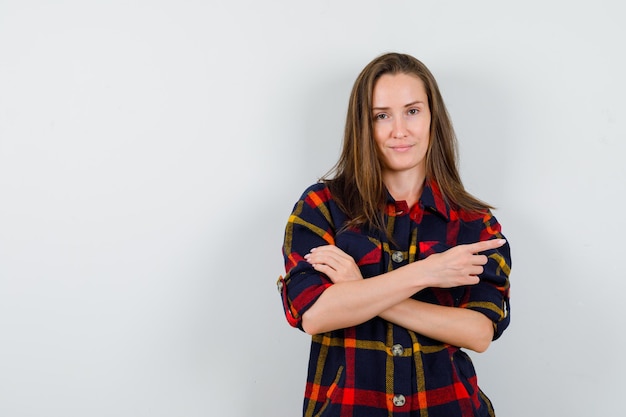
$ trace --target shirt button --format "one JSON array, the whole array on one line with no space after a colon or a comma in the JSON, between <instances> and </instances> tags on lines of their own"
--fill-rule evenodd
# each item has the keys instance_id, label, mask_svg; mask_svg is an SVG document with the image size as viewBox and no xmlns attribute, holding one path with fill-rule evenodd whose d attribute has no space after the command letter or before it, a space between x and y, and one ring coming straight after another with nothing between
<instances>
[{"instance_id":1,"label":"shirt button","mask_svg":"<svg viewBox=\"0 0 626 417\"><path fill-rule=\"evenodd\" d=\"M406 400L403 394L395 394L393 398L393 404L396 406L400 407L406 404Z\"/></svg>"},{"instance_id":2,"label":"shirt button","mask_svg":"<svg viewBox=\"0 0 626 417\"><path fill-rule=\"evenodd\" d=\"M403 354L404 350L403 346L399 344L394 344L391 349L393 357L394 356L400 356Z\"/></svg>"},{"instance_id":3,"label":"shirt button","mask_svg":"<svg viewBox=\"0 0 626 417\"><path fill-rule=\"evenodd\" d=\"M394 253L393 251L392 258L393 262L399 263L403 261L404 259L403 253L400 251L395 251Z\"/></svg>"}]
</instances>

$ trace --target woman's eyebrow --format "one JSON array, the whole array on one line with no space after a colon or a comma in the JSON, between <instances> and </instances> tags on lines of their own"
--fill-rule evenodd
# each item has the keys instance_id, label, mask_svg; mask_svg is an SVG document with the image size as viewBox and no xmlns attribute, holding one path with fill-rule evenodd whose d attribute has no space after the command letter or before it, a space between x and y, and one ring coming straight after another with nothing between
<instances>
[{"instance_id":1,"label":"woman's eyebrow","mask_svg":"<svg viewBox=\"0 0 626 417\"><path fill-rule=\"evenodd\" d=\"M409 107L413 106L417 104L424 104L424 102L420 100L415 100L417 101L414 101L404 105L404 107ZM387 110L391 107L372 107L372 111Z\"/></svg>"}]
</instances>

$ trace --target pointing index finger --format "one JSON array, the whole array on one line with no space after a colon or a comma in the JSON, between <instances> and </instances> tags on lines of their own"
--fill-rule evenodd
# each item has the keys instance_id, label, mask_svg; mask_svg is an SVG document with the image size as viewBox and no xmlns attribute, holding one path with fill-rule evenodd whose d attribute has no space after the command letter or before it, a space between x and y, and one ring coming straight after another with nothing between
<instances>
[{"instance_id":1,"label":"pointing index finger","mask_svg":"<svg viewBox=\"0 0 626 417\"><path fill-rule=\"evenodd\" d=\"M506 239L491 239L489 240L477 242L473 244L469 244L473 253L477 253L489 250L498 248L502 246L506 243Z\"/></svg>"}]
</instances>

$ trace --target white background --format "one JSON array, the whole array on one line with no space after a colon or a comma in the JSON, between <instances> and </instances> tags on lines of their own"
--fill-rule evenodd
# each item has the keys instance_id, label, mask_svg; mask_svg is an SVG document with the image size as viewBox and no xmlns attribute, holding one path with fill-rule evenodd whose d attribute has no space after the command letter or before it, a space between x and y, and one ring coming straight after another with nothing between
<instances>
[{"instance_id":1,"label":"white background","mask_svg":"<svg viewBox=\"0 0 626 417\"><path fill-rule=\"evenodd\" d=\"M283 270L280 248L286 219L300 193L331 167L338 157L349 90L360 69L375 56L388 51L408 52L426 63L438 79L461 142L461 171L468 190L498 207L496 214L513 249L512 326L484 355L474 355L482 388L492 399L500 417L623 415L626 274L623 267L626 83L624 7L620 1L298 1L1 1L0 6L0 415L4 417L165 416L249 416L292 417L300 414L308 350L308 336L287 326L274 283Z\"/></svg>"}]
</instances>

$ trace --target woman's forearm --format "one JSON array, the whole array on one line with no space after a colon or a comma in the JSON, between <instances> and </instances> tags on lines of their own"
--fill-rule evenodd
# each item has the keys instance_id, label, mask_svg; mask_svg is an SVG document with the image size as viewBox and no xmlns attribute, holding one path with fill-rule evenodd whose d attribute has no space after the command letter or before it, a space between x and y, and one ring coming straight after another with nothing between
<instances>
[{"instance_id":1,"label":"woman's forearm","mask_svg":"<svg viewBox=\"0 0 626 417\"><path fill-rule=\"evenodd\" d=\"M484 352L489 346L493 337L493 324L490 319L480 312L463 308L442 306L419 301L412 299L405 299L379 314L381 318L441 342L456 346L470 349L477 352Z\"/></svg>"},{"instance_id":2,"label":"woman's forearm","mask_svg":"<svg viewBox=\"0 0 626 417\"><path fill-rule=\"evenodd\" d=\"M415 283L419 280L413 278L401 268L376 277L358 280L341 282L334 284L326 289L311 307L303 314L302 321L303 330L310 334L316 334L357 325L377 316L424 288Z\"/></svg>"}]
</instances>

